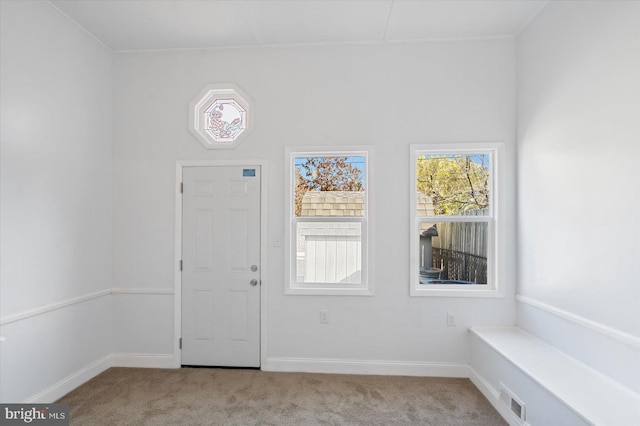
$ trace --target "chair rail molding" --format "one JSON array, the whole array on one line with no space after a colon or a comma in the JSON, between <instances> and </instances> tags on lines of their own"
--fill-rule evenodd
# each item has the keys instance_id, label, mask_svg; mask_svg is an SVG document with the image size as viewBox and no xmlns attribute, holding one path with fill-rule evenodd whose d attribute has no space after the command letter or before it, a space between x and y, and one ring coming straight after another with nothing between
<instances>
[{"instance_id":1,"label":"chair rail molding","mask_svg":"<svg viewBox=\"0 0 640 426\"><path fill-rule=\"evenodd\" d=\"M0 326L2 326L18 321L67 307L76 304L88 301L112 294L112 289L105 289L96 292L64 300L36 308L30 309L0 318Z\"/></svg>"},{"instance_id":2,"label":"chair rail molding","mask_svg":"<svg viewBox=\"0 0 640 426\"><path fill-rule=\"evenodd\" d=\"M591 330L628 345L636 349L640 349L640 338L631 334L619 330L581 316L556 307L529 297L517 294L516 300L522 303L539 309Z\"/></svg>"}]
</instances>

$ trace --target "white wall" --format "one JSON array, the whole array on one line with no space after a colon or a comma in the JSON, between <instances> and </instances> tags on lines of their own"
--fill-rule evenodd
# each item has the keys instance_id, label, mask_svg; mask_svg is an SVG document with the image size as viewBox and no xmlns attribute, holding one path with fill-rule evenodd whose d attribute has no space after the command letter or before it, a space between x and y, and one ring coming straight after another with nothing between
<instances>
[{"instance_id":1,"label":"white wall","mask_svg":"<svg viewBox=\"0 0 640 426\"><path fill-rule=\"evenodd\" d=\"M519 325L547 340L567 352L640 392L640 366L637 361L640 354L640 220L640 125L640 2L551 2L517 39L518 101L518 241Z\"/></svg>"},{"instance_id":2,"label":"white wall","mask_svg":"<svg viewBox=\"0 0 640 426\"><path fill-rule=\"evenodd\" d=\"M284 234L284 146L331 145L374 145L372 242L375 297L284 296L283 248L268 246L268 270L263 277L263 291L267 292L267 352L272 368L285 368L292 359L316 360L321 359L442 363L457 366L468 364L468 324L515 324L515 124L515 56L513 39L391 45L358 45L122 53L115 56L114 199L114 288L174 288L174 193L176 160L215 159L266 159L268 163L268 238ZM499 141L506 143L507 218L507 296L498 300L409 298L409 237L406 224L409 219L409 143ZM206 83L237 82L255 101L255 130L235 151L208 151L188 132L188 105ZM166 322L174 318L169 295L120 295L114 302L115 316L126 309L127 320L114 323L115 346L123 353L171 354L176 336ZM319 324L319 309L329 310L331 324ZM458 327L446 327L446 312L456 315Z\"/></svg>"},{"instance_id":3,"label":"white wall","mask_svg":"<svg viewBox=\"0 0 640 426\"><path fill-rule=\"evenodd\" d=\"M115 99L112 55L46 2L1 1L1 149L0 333L7 339L0 345L0 401L44 400L98 371L112 352L131 362L131 354L163 364L173 351L174 170L176 160L261 158L269 160L268 237L283 235L284 209L284 146L363 144L375 146L373 224L375 297L283 296L283 249L270 246L264 289L267 293L267 355L275 368L295 359L322 359L462 365L469 363L467 325L507 325L515 322L515 109L515 45L511 39L387 45L356 45L116 54ZM634 364L640 332L638 275L640 230L635 214L640 206L639 153L640 45L640 5L632 2L552 2L518 39L518 199L519 325L632 387L639 374ZM507 297L489 300L412 298L408 297L408 144L473 140L505 142L507 158ZM206 151L187 131L188 104L206 83L236 81L256 100L256 129L235 151ZM330 310L331 324L318 324L319 309ZM445 327L447 311L457 316L458 327ZM112 106L115 144L112 151Z\"/></svg>"},{"instance_id":4,"label":"white wall","mask_svg":"<svg viewBox=\"0 0 640 426\"><path fill-rule=\"evenodd\" d=\"M56 398L55 390L50 388L87 367L93 368L111 352L109 291L112 279L112 99L113 67L112 54L45 1L1 1L0 6L0 80L2 124L1 135L1 230L0 315L2 324L0 334L7 339L0 344L0 402L18 402ZM88 295L101 296L34 316L29 315ZM72 380L56 390L70 386Z\"/></svg>"}]
</instances>

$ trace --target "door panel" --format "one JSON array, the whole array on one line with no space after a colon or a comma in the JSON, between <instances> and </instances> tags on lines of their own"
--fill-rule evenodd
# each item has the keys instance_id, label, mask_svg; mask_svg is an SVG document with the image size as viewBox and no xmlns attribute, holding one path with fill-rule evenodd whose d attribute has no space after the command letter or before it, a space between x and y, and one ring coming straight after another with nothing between
<instances>
[{"instance_id":1,"label":"door panel","mask_svg":"<svg viewBox=\"0 0 640 426\"><path fill-rule=\"evenodd\" d=\"M230 271L237 272L246 271L249 266L248 251L249 240L248 242L249 215L247 211L241 210L233 210L229 212L229 227L230 233L233 237L229 238L230 249L229 266Z\"/></svg>"},{"instance_id":2,"label":"door panel","mask_svg":"<svg viewBox=\"0 0 640 426\"><path fill-rule=\"evenodd\" d=\"M248 315L248 292L233 291L228 295L230 296L231 312L230 337L232 341L246 341L248 337L248 325L247 321Z\"/></svg>"},{"instance_id":3,"label":"door panel","mask_svg":"<svg viewBox=\"0 0 640 426\"><path fill-rule=\"evenodd\" d=\"M247 167L226 166L222 167L183 167L183 260L182 283L182 365L260 367L260 270L253 271L251 265L260 266L260 168L252 166L256 173L246 173ZM251 285L253 279L259 285Z\"/></svg>"},{"instance_id":4,"label":"door panel","mask_svg":"<svg viewBox=\"0 0 640 426\"><path fill-rule=\"evenodd\" d=\"M193 236L192 236L195 245L194 250L194 268L198 271L211 271L213 267L213 237L214 221L213 210L197 210L193 210L194 217Z\"/></svg>"}]
</instances>

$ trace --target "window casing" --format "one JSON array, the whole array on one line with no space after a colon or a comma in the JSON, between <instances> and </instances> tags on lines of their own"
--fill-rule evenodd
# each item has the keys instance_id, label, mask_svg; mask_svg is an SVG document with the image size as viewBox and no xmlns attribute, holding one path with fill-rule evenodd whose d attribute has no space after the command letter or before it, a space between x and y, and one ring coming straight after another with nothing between
<instances>
[{"instance_id":1,"label":"window casing","mask_svg":"<svg viewBox=\"0 0 640 426\"><path fill-rule=\"evenodd\" d=\"M370 154L368 149L340 147L298 150L286 149L286 206L287 210L285 228L285 294L322 295L372 295L372 284L368 270L370 259L368 246L370 222L370 180L369 176Z\"/></svg>"},{"instance_id":2,"label":"window casing","mask_svg":"<svg viewBox=\"0 0 640 426\"><path fill-rule=\"evenodd\" d=\"M502 144L496 143L411 144L410 155L410 296L471 297L501 297L503 293L503 245L502 158Z\"/></svg>"}]
</instances>

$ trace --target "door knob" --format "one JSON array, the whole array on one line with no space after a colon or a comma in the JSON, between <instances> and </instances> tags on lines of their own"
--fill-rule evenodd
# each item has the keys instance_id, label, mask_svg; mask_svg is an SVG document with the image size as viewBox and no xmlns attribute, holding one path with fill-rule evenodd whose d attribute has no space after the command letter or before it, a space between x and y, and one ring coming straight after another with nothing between
<instances>
[{"instance_id":1,"label":"door knob","mask_svg":"<svg viewBox=\"0 0 640 426\"><path fill-rule=\"evenodd\" d=\"M258 284L258 280L257 279L253 279L250 281L250 285L252 286L256 286Z\"/></svg>"}]
</instances>

